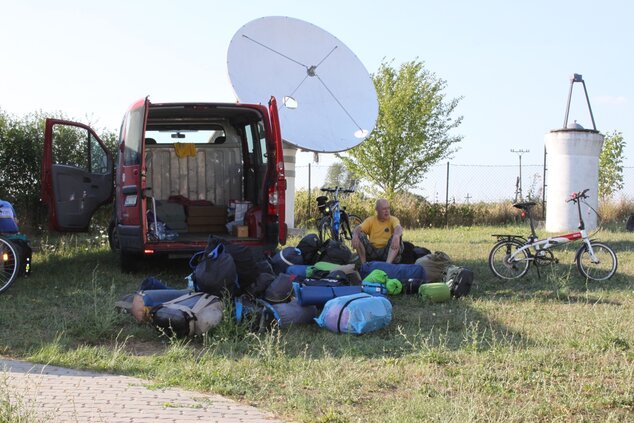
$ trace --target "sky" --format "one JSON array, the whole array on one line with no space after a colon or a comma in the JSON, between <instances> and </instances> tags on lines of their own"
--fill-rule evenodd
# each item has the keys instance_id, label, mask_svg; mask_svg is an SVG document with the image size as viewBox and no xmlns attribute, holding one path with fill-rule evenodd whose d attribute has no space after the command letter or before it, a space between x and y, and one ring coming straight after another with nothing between
<instances>
[{"instance_id":1,"label":"sky","mask_svg":"<svg viewBox=\"0 0 634 423\"><path fill-rule=\"evenodd\" d=\"M386 60L396 65L417 59L446 83L446 98L461 98L456 114L465 118L454 133L463 136L459 151L451 158L452 164L513 165L518 159L511 149L531 150L523 155L524 164L540 164L543 160L544 134L563 125L566 103L572 73L584 75L596 124L602 133L620 130L627 141L625 166L634 166L634 83L629 78L634 68L633 2L624 1L542 1L522 2L500 1L333 1L213 1L111 0L106 2L23 0L3 0L0 10L0 109L17 116L36 111L62 112L70 118L102 128L118 131L123 115L132 102L149 94L152 102L236 102L227 74L226 53L233 34L247 22L265 16L288 16L311 22L339 38L356 54L371 74ZM313 164L313 185L318 184L333 157L321 154L319 163L312 163L313 153L297 154L297 186L306 186L308 162ZM576 83L570 117L588 129L592 127L581 85Z\"/></svg>"}]
</instances>

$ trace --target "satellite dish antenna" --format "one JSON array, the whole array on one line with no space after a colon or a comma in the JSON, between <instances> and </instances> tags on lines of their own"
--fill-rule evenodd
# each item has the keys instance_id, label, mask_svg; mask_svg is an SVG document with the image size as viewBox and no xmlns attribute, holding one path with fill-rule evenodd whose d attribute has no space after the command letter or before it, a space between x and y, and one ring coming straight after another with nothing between
<instances>
[{"instance_id":1,"label":"satellite dish antenna","mask_svg":"<svg viewBox=\"0 0 634 423\"><path fill-rule=\"evenodd\" d=\"M280 123L284 140L302 149L317 152L338 152L347 150L357 145L366 138L375 127L378 111L378 100L372 79L361 62L348 47L337 38L313 24L289 17L263 17L250 22L239 29L230 42L227 59L229 76L237 98L241 102L266 104L272 95L278 99Z\"/></svg>"}]
</instances>

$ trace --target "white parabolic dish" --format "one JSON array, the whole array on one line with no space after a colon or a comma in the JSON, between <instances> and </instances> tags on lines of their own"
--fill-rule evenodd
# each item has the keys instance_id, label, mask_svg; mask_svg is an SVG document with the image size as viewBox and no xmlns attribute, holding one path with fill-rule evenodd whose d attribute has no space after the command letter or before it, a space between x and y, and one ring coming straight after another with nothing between
<instances>
[{"instance_id":1,"label":"white parabolic dish","mask_svg":"<svg viewBox=\"0 0 634 423\"><path fill-rule=\"evenodd\" d=\"M230 42L227 56L229 77L239 102L267 104L271 96L275 96L278 102L281 129L284 140L302 149L320 152L338 152L348 150L363 141L375 127L378 111L378 102L375 88L368 72L352 51L333 35L310 23L289 17L263 17L250 22L239 29Z\"/></svg>"}]
</instances>

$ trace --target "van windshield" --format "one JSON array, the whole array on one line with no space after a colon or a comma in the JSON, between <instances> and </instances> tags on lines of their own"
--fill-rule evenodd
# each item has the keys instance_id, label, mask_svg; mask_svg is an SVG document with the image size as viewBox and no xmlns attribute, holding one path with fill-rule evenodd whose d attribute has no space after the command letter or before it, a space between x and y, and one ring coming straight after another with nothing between
<instances>
[{"instance_id":1,"label":"van windshield","mask_svg":"<svg viewBox=\"0 0 634 423\"><path fill-rule=\"evenodd\" d=\"M220 126L219 129L211 129L197 130L193 129L179 130L147 130L145 135L146 139L146 144L162 144L185 143L205 144L224 143L225 132Z\"/></svg>"}]
</instances>

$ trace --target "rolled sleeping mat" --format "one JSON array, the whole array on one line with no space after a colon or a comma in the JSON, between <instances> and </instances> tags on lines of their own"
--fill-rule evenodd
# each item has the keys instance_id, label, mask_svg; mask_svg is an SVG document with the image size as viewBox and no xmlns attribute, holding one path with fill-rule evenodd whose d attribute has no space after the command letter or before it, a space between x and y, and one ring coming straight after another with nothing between
<instances>
[{"instance_id":1,"label":"rolled sleeping mat","mask_svg":"<svg viewBox=\"0 0 634 423\"><path fill-rule=\"evenodd\" d=\"M140 291L134 294L131 307L130 312L140 324L149 322L150 318L149 311L155 306L172 300L189 293L193 291L187 289L159 289L155 290L150 290Z\"/></svg>"},{"instance_id":2,"label":"rolled sleeping mat","mask_svg":"<svg viewBox=\"0 0 634 423\"><path fill-rule=\"evenodd\" d=\"M313 305L320 307L330 300L337 297L361 293L363 292L363 288L360 286L340 286L336 287L314 286L303 286L294 281L293 286L295 297L300 305L304 306Z\"/></svg>"}]
</instances>

